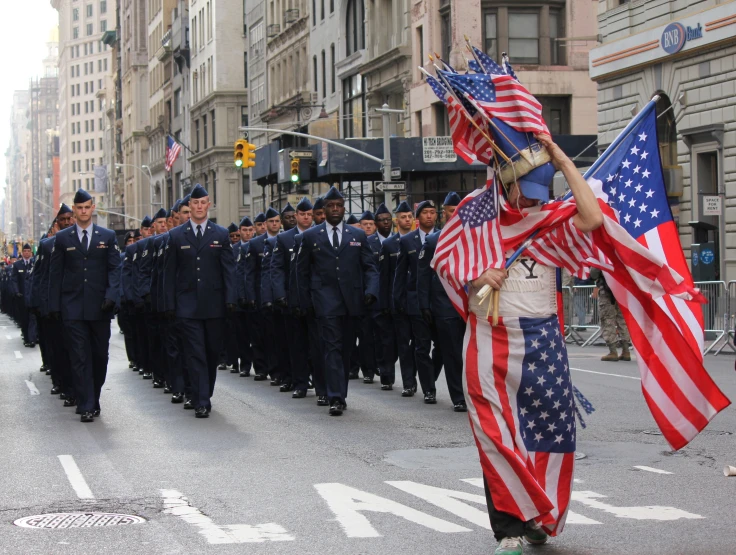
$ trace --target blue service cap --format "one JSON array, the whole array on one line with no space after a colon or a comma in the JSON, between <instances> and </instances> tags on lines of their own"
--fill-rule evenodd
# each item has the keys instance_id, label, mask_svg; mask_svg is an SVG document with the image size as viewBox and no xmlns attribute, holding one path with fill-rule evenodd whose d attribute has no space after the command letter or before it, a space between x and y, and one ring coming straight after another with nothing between
<instances>
[{"instance_id":1,"label":"blue service cap","mask_svg":"<svg viewBox=\"0 0 736 555\"><path fill-rule=\"evenodd\" d=\"M324 201L323 197L317 197L313 206L313 210L323 210L324 208Z\"/></svg>"},{"instance_id":2,"label":"blue service cap","mask_svg":"<svg viewBox=\"0 0 736 555\"><path fill-rule=\"evenodd\" d=\"M344 197L337 188L333 185L327 193L323 198L324 201L333 200L344 200Z\"/></svg>"},{"instance_id":3,"label":"blue service cap","mask_svg":"<svg viewBox=\"0 0 736 555\"><path fill-rule=\"evenodd\" d=\"M189 202L191 198L191 195L189 194L182 199L180 203L180 207L185 206L189 206Z\"/></svg>"},{"instance_id":4,"label":"blue service cap","mask_svg":"<svg viewBox=\"0 0 736 555\"><path fill-rule=\"evenodd\" d=\"M203 198L209 196L205 188L200 184L196 184L192 190L190 194L190 199L198 199Z\"/></svg>"},{"instance_id":5,"label":"blue service cap","mask_svg":"<svg viewBox=\"0 0 736 555\"><path fill-rule=\"evenodd\" d=\"M165 218L163 219L167 218L167 213L166 209L162 208L160 208L155 214L153 218L154 221L158 219Z\"/></svg>"},{"instance_id":6,"label":"blue service cap","mask_svg":"<svg viewBox=\"0 0 736 555\"><path fill-rule=\"evenodd\" d=\"M152 224L152 222L151 218L147 215L146 215L141 222L140 228L150 228Z\"/></svg>"},{"instance_id":7,"label":"blue service cap","mask_svg":"<svg viewBox=\"0 0 736 555\"><path fill-rule=\"evenodd\" d=\"M250 219L249 217L245 216L240 222L239 227L253 227L253 223Z\"/></svg>"},{"instance_id":8,"label":"blue service cap","mask_svg":"<svg viewBox=\"0 0 736 555\"><path fill-rule=\"evenodd\" d=\"M235 233L237 233L239 230L238 226L233 222L231 222L227 229L230 234Z\"/></svg>"},{"instance_id":9,"label":"blue service cap","mask_svg":"<svg viewBox=\"0 0 736 555\"><path fill-rule=\"evenodd\" d=\"M306 212L313 209L313 206L309 199L305 196L300 201L297 205L296 208L297 211Z\"/></svg>"},{"instance_id":10,"label":"blue service cap","mask_svg":"<svg viewBox=\"0 0 736 555\"><path fill-rule=\"evenodd\" d=\"M436 208L435 204L432 200L428 199L423 201L418 204L415 213L415 217L419 217L419 216L424 209L429 208Z\"/></svg>"},{"instance_id":11,"label":"blue service cap","mask_svg":"<svg viewBox=\"0 0 736 555\"><path fill-rule=\"evenodd\" d=\"M458 193L453 191L448 193L444 201L443 206L458 206L461 201L461 198Z\"/></svg>"},{"instance_id":12,"label":"blue service cap","mask_svg":"<svg viewBox=\"0 0 736 555\"><path fill-rule=\"evenodd\" d=\"M360 220L360 222L365 221L375 221L375 218L372 212L368 210L367 210L361 215Z\"/></svg>"},{"instance_id":13,"label":"blue service cap","mask_svg":"<svg viewBox=\"0 0 736 555\"><path fill-rule=\"evenodd\" d=\"M92 196L86 191L80 188L75 194L73 201L74 204L84 203L88 201L92 200Z\"/></svg>"},{"instance_id":14,"label":"blue service cap","mask_svg":"<svg viewBox=\"0 0 736 555\"><path fill-rule=\"evenodd\" d=\"M264 213L262 212L255 217L254 222L257 223L265 223L266 219L266 217Z\"/></svg>"},{"instance_id":15,"label":"blue service cap","mask_svg":"<svg viewBox=\"0 0 736 555\"><path fill-rule=\"evenodd\" d=\"M265 215L265 219L267 220L272 218L279 217L279 213L272 207L270 207L266 210Z\"/></svg>"},{"instance_id":16,"label":"blue service cap","mask_svg":"<svg viewBox=\"0 0 736 555\"><path fill-rule=\"evenodd\" d=\"M347 220L347 224L351 225L359 223L359 221L356 216L355 216L351 214L348 218Z\"/></svg>"},{"instance_id":17,"label":"blue service cap","mask_svg":"<svg viewBox=\"0 0 736 555\"><path fill-rule=\"evenodd\" d=\"M410 212L411 214L412 210L411 208L406 200L403 200L397 207L395 210L396 213Z\"/></svg>"},{"instance_id":18,"label":"blue service cap","mask_svg":"<svg viewBox=\"0 0 736 555\"><path fill-rule=\"evenodd\" d=\"M63 203L61 203L59 210L56 217L58 218L61 215L72 212L72 209L67 205Z\"/></svg>"},{"instance_id":19,"label":"blue service cap","mask_svg":"<svg viewBox=\"0 0 736 555\"><path fill-rule=\"evenodd\" d=\"M282 209L281 214L282 215L286 213L293 212L295 212L295 210L291 205L291 204L287 202L287 205Z\"/></svg>"},{"instance_id":20,"label":"blue service cap","mask_svg":"<svg viewBox=\"0 0 736 555\"><path fill-rule=\"evenodd\" d=\"M375 213L376 217L382 214L389 214L391 213L384 203L381 203Z\"/></svg>"},{"instance_id":21,"label":"blue service cap","mask_svg":"<svg viewBox=\"0 0 736 555\"><path fill-rule=\"evenodd\" d=\"M180 207L181 203L181 199L177 199L171 209L174 212L179 212Z\"/></svg>"},{"instance_id":22,"label":"blue service cap","mask_svg":"<svg viewBox=\"0 0 736 555\"><path fill-rule=\"evenodd\" d=\"M22 248L22 250L28 249L31 250L31 248L30 244L26 243L25 243Z\"/></svg>"}]
</instances>

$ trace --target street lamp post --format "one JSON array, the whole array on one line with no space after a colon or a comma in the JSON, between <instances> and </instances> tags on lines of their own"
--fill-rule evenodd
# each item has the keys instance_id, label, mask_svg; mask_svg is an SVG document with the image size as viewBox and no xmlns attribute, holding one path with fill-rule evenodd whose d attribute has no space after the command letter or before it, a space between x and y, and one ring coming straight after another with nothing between
<instances>
[{"instance_id":1,"label":"street lamp post","mask_svg":"<svg viewBox=\"0 0 736 555\"><path fill-rule=\"evenodd\" d=\"M144 164L144 165L139 166L131 164L123 164L115 163L116 170L123 167L131 167L136 169L141 172L145 176L147 175L149 178L150 204L151 215L153 215L154 200L153 183L153 179L151 171L149 166ZM143 171L145 168L146 172Z\"/></svg>"}]
</instances>

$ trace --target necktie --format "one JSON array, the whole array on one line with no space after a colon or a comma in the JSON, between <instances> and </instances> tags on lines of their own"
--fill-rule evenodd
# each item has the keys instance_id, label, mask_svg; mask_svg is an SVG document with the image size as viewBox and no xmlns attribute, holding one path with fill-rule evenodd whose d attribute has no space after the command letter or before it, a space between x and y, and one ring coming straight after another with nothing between
<instances>
[{"instance_id":1,"label":"necktie","mask_svg":"<svg viewBox=\"0 0 736 555\"><path fill-rule=\"evenodd\" d=\"M336 249L338 248L340 243L339 240L338 231L336 227L333 227L333 232L332 243L334 248Z\"/></svg>"},{"instance_id":2,"label":"necktie","mask_svg":"<svg viewBox=\"0 0 736 555\"><path fill-rule=\"evenodd\" d=\"M85 253L87 252L88 248L88 243L87 230L83 230L82 246Z\"/></svg>"},{"instance_id":3,"label":"necktie","mask_svg":"<svg viewBox=\"0 0 736 555\"><path fill-rule=\"evenodd\" d=\"M197 225L197 233L196 235L198 244L201 241L202 237L202 232L201 225Z\"/></svg>"}]
</instances>

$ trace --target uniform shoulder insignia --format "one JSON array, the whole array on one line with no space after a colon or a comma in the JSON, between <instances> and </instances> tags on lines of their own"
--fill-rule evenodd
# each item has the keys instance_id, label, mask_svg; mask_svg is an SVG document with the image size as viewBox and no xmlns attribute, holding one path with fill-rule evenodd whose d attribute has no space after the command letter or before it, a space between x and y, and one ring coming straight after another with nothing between
<instances>
[{"instance_id":1,"label":"uniform shoulder insignia","mask_svg":"<svg viewBox=\"0 0 736 555\"><path fill-rule=\"evenodd\" d=\"M419 259L423 258L423 257L425 253L425 252L426 251L422 250L419 255Z\"/></svg>"},{"instance_id":2,"label":"uniform shoulder insignia","mask_svg":"<svg viewBox=\"0 0 736 555\"><path fill-rule=\"evenodd\" d=\"M379 257L379 261L382 261L384 259L384 255L380 255Z\"/></svg>"}]
</instances>

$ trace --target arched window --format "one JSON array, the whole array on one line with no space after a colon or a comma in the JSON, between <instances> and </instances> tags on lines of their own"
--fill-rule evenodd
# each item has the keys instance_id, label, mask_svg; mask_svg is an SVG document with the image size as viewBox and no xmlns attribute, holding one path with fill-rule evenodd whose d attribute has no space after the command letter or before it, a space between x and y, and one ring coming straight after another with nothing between
<instances>
[{"instance_id":1,"label":"arched window","mask_svg":"<svg viewBox=\"0 0 736 555\"><path fill-rule=\"evenodd\" d=\"M674 110L670 100L666 94L659 92L659 99L656 104L657 122L657 130L661 161L663 168L677 166L677 133Z\"/></svg>"},{"instance_id":2,"label":"arched window","mask_svg":"<svg viewBox=\"0 0 736 555\"><path fill-rule=\"evenodd\" d=\"M357 51L365 48L364 17L364 5L363 0L348 0L346 19L346 54L348 56Z\"/></svg>"}]
</instances>

